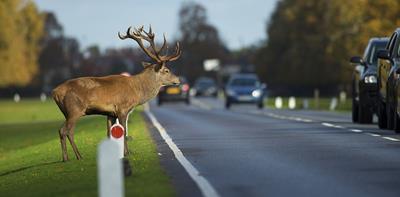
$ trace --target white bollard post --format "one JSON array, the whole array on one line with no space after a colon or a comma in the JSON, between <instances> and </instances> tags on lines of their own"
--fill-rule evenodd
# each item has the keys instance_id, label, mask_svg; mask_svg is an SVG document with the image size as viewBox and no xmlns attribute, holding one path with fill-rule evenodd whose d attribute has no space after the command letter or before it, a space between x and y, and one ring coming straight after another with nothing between
<instances>
[{"instance_id":1,"label":"white bollard post","mask_svg":"<svg viewBox=\"0 0 400 197\"><path fill-rule=\"evenodd\" d=\"M14 95L14 100L16 103L20 102L21 98L19 94L17 93L15 94Z\"/></svg>"},{"instance_id":2,"label":"white bollard post","mask_svg":"<svg viewBox=\"0 0 400 197\"><path fill-rule=\"evenodd\" d=\"M345 103L345 102L347 98L346 92L345 91L341 91L339 95L340 99L340 103Z\"/></svg>"},{"instance_id":3,"label":"white bollard post","mask_svg":"<svg viewBox=\"0 0 400 197\"><path fill-rule=\"evenodd\" d=\"M307 99L303 99L303 109L308 109L309 107L309 100Z\"/></svg>"},{"instance_id":4,"label":"white bollard post","mask_svg":"<svg viewBox=\"0 0 400 197\"><path fill-rule=\"evenodd\" d=\"M275 102L275 106L277 109L281 109L283 104L282 98L280 97L276 97Z\"/></svg>"},{"instance_id":5,"label":"white bollard post","mask_svg":"<svg viewBox=\"0 0 400 197\"><path fill-rule=\"evenodd\" d=\"M288 101L288 105L289 109L295 109L296 107L296 101L295 97L290 97Z\"/></svg>"},{"instance_id":6,"label":"white bollard post","mask_svg":"<svg viewBox=\"0 0 400 197\"><path fill-rule=\"evenodd\" d=\"M111 126L110 131L110 140L116 142L119 148L117 154L120 159L122 159L124 156L124 143L125 133L124 128L119 122L118 117L115 124Z\"/></svg>"},{"instance_id":7,"label":"white bollard post","mask_svg":"<svg viewBox=\"0 0 400 197\"><path fill-rule=\"evenodd\" d=\"M107 139L105 140L99 145L98 150L97 164L98 166L98 191L100 197L120 197L124 196L123 176L122 165L122 161L116 153L119 151L119 146L115 141Z\"/></svg>"},{"instance_id":8,"label":"white bollard post","mask_svg":"<svg viewBox=\"0 0 400 197\"><path fill-rule=\"evenodd\" d=\"M47 100L47 97L45 93L41 93L40 98L41 101L44 102Z\"/></svg>"},{"instance_id":9,"label":"white bollard post","mask_svg":"<svg viewBox=\"0 0 400 197\"><path fill-rule=\"evenodd\" d=\"M333 111L335 110L338 104L338 101L336 97L333 97L330 103L330 110Z\"/></svg>"}]
</instances>

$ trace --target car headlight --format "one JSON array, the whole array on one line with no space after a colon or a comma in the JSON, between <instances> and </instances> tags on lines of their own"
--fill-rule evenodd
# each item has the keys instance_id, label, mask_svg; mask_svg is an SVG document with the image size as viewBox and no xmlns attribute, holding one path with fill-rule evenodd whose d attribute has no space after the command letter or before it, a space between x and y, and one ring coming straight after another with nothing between
<instances>
[{"instance_id":1,"label":"car headlight","mask_svg":"<svg viewBox=\"0 0 400 197\"><path fill-rule=\"evenodd\" d=\"M377 83L377 77L373 75L368 75L370 76L366 76L364 79L364 82L367 83Z\"/></svg>"},{"instance_id":2,"label":"car headlight","mask_svg":"<svg viewBox=\"0 0 400 197\"><path fill-rule=\"evenodd\" d=\"M236 94L237 93L231 90L229 88L226 92L228 96L235 96Z\"/></svg>"},{"instance_id":3,"label":"car headlight","mask_svg":"<svg viewBox=\"0 0 400 197\"><path fill-rule=\"evenodd\" d=\"M261 90L257 89L258 90L254 90L252 93L252 96L255 97L260 97L262 93Z\"/></svg>"}]
</instances>

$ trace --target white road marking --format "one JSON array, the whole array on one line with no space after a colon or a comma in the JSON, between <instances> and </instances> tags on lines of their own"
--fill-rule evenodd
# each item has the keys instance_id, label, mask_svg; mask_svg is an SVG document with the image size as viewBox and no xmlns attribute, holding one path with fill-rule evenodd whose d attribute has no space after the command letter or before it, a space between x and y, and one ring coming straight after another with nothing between
<instances>
[{"instance_id":1,"label":"white road marking","mask_svg":"<svg viewBox=\"0 0 400 197\"><path fill-rule=\"evenodd\" d=\"M151 121L152 123L157 129L164 140L168 145L169 147L173 152L175 156L175 157L184 168L189 175L197 185L202 193L204 197L219 197L219 194L217 192L204 176L202 176L198 170L191 164L183 154L182 152L173 141L171 137L169 136L167 132L161 125L155 117L150 111L149 106L147 103L145 106L144 104L144 110L146 114Z\"/></svg>"},{"instance_id":2,"label":"white road marking","mask_svg":"<svg viewBox=\"0 0 400 197\"><path fill-rule=\"evenodd\" d=\"M211 110L212 108L210 105L206 104L205 103L193 98L191 99L192 103L201 108L207 110Z\"/></svg>"},{"instance_id":3,"label":"white road marking","mask_svg":"<svg viewBox=\"0 0 400 197\"><path fill-rule=\"evenodd\" d=\"M335 125L328 123L324 122L320 123L324 126L330 127L334 127Z\"/></svg>"},{"instance_id":4,"label":"white road marking","mask_svg":"<svg viewBox=\"0 0 400 197\"><path fill-rule=\"evenodd\" d=\"M381 135L373 133L366 133L366 134L374 137L378 137L381 136Z\"/></svg>"},{"instance_id":5,"label":"white road marking","mask_svg":"<svg viewBox=\"0 0 400 197\"><path fill-rule=\"evenodd\" d=\"M400 141L400 140L395 138L389 137L382 137L382 138L393 141L397 141L396 142Z\"/></svg>"},{"instance_id":6,"label":"white road marking","mask_svg":"<svg viewBox=\"0 0 400 197\"><path fill-rule=\"evenodd\" d=\"M358 133L361 133L362 131L363 130L355 129L350 129L350 131Z\"/></svg>"}]
</instances>

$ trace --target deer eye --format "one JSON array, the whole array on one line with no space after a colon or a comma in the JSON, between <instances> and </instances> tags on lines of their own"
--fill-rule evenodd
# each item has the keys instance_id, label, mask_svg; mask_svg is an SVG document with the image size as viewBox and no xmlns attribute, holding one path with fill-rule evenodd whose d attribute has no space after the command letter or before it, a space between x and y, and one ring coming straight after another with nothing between
<instances>
[{"instance_id":1,"label":"deer eye","mask_svg":"<svg viewBox=\"0 0 400 197\"><path fill-rule=\"evenodd\" d=\"M169 70L165 70L165 73L169 73Z\"/></svg>"}]
</instances>

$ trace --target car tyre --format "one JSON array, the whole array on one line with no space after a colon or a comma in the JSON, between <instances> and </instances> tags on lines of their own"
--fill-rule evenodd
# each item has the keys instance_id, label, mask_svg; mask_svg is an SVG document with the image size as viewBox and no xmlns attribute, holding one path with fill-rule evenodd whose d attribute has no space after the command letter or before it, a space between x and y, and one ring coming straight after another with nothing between
<instances>
[{"instance_id":1,"label":"car tyre","mask_svg":"<svg viewBox=\"0 0 400 197\"><path fill-rule=\"evenodd\" d=\"M384 103L381 101L379 101L378 108L378 127L381 129L386 129L387 127L387 123L386 108L385 103Z\"/></svg>"},{"instance_id":2,"label":"car tyre","mask_svg":"<svg viewBox=\"0 0 400 197\"><path fill-rule=\"evenodd\" d=\"M354 97L352 100L352 122L355 123L359 122L359 105L357 101L356 101Z\"/></svg>"},{"instance_id":3,"label":"car tyre","mask_svg":"<svg viewBox=\"0 0 400 197\"><path fill-rule=\"evenodd\" d=\"M398 114L397 108L397 104L396 103L394 110L393 109L394 113L393 115L394 117L394 121L393 119L394 123L394 130L396 133L400 133L400 118Z\"/></svg>"},{"instance_id":4,"label":"car tyre","mask_svg":"<svg viewBox=\"0 0 400 197\"><path fill-rule=\"evenodd\" d=\"M227 99L225 103L225 107L226 109L230 109L231 105L231 102Z\"/></svg>"},{"instance_id":5,"label":"car tyre","mask_svg":"<svg viewBox=\"0 0 400 197\"><path fill-rule=\"evenodd\" d=\"M389 103L386 103L386 107L387 121L387 129L391 130L394 129L394 116L393 118L394 111L392 107Z\"/></svg>"},{"instance_id":6,"label":"car tyre","mask_svg":"<svg viewBox=\"0 0 400 197\"><path fill-rule=\"evenodd\" d=\"M162 104L162 100L159 98L158 97L157 104L159 106L163 105Z\"/></svg>"},{"instance_id":7,"label":"car tyre","mask_svg":"<svg viewBox=\"0 0 400 197\"><path fill-rule=\"evenodd\" d=\"M371 124L373 119L373 114L369 108L365 107L359 105L358 108L359 108L358 115L359 123L362 124Z\"/></svg>"},{"instance_id":8,"label":"car tyre","mask_svg":"<svg viewBox=\"0 0 400 197\"><path fill-rule=\"evenodd\" d=\"M258 109L263 109L264 108L264 104L262 101L260 103L259 101L257 105Z\"/></svg>"}]
</instances>

